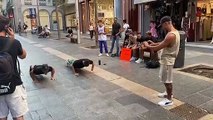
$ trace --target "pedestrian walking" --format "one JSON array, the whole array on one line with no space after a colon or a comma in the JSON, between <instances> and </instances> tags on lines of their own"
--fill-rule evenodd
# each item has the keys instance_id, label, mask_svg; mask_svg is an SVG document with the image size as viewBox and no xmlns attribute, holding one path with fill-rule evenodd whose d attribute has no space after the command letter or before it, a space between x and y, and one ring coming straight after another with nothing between
<instances>
[{"instance_id":1,"label":"pedestrian walking","mask_svg":"<svg viewBox=\"0 0 213 120\"><path fill-rule=\"evenodd\" d=\"M112 36L111 34L112 43L111 48L109 53L112 54L113 52L115 42L116 44L116 49L117 47L116 56L119 56L120 53L119 48L120 47L119 44L119 38L121 37L120 34L122 30L121 31L121 26L117 21L117 17L116 19L115 17L114 22L112 26Z\"/></svg>"},{"instance_id":2,"label":"pedestrian walking","mask_svg":"<svg viewBox=\"0 0 213 120\"><path fill-rule=\"evenodd\" d=\"M94 27L92 21L89 26L90 37L92 41L93 38L94 32Z\"/></svg>"},{"instance_id":3,"label":"pedestrian walking","mask_svg":"<svg viewBox=\"0 0 213 120\"><path fill-rule=\"evenodd\" d=\"M28 26L25 22L23 25L24 33L27 33L27 30Z\"/></svg>"},{"instance_id":4,"label":"pedestrian walking","mask_svg":"<svg viewBox=\"0 0 213 120\"><path fill-rule=\"evenodd\" d=\"M14 34L13 30L9 27L8 27L10 19L3 16L0 16L0 66L0 116L0 120L7 120L9 113L9 111L14 120L24 120L24 116L28 111L27 99L25 98L27 97L26 90L21 79L20 74L20 70L19 63L17 66L18 60L18 58L23 59L26 57L26 52L22 47L21 43L18 40L14 39ZM10 37L5 37L8 36Z\"/></svg>"},{"instance_id":5,"label":"pedestrian walking","mask_svg":"<svg viewBox=\"0 0 213 120\"><path fill-rule=\"evenodd\" d=\"M165 38L162 42L158 43L154 43L148 44L148 42L145 43L145 47L149 48L150 50L157 51L163 49L160 61L160 75L159 73L160 79L164 84L166 88L166 92L162 93L159 94L158 97L165 98L165 99L158 103L159 105L164 106L168 106L173 105L172 97L173 95L173 73L172 73L175 62L177 56L179 51L180 41L180 35L178 31L173 26L171 18L168 16L166 16L162 18L160 22L161 27L168 32Z\"/></svg>"},{"instance_id":6,"label":"pedestrian walking","mask_svg":"<svg viewBox=\"0 0 213 120\"><path fill-rule=\"evenodd\" d=\"M103 47L104 47L106 55L107 56L109 56L108 52L107 41L106 29L104 25L103 24L102 20L99 20L98 22L97 31L99 44L100 50L99 56L98 54L99 57L103 55Z\"/></svg>"}]
</instances>

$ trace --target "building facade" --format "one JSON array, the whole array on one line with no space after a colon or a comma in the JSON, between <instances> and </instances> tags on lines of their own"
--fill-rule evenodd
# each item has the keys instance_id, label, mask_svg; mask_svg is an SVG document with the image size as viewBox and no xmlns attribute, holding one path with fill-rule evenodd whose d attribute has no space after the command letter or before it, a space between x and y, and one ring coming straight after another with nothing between
<instances>
[{"instance_id":1,"label":"building facade","mask_svg":"<svg viewBox=\"0 0 213 120\"><path fill-rule=\"evenodd\" d=\"M45 26L45 25L49 26L51 30L55 30L57 29L56 22L57 24L56 17L55 0L13 0L14 11L15 19L15 23L16 27L21 21L21 24L26 23L28 26L28 30L32 29L32 28L40 25L41 26ZM63 11L59 9L59 26L61 30L64 28L64 25Z\"/></svg>"}]
</instances>

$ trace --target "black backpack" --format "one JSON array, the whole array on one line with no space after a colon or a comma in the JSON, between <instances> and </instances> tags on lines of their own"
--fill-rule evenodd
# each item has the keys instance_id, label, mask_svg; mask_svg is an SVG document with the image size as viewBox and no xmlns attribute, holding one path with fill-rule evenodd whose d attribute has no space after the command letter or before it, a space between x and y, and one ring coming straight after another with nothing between
<instances>
[{"instance_id":1,"label":"black backpack","mask_svg":"<svg viewBox=\"0 0 213 120\"><path fill-rule=\"evenodd\" d=\"M7 42L5 49L4 48L1 52L0 50L0 96L3 95L10 94L14 92L16 88L16 82L14 78L16 77L16 75L14 69L14 65L12 57L7 51L10 47L11 43L9 42ZM19 69L20 71L20 68Z\"/></svg>"}]
</instances>

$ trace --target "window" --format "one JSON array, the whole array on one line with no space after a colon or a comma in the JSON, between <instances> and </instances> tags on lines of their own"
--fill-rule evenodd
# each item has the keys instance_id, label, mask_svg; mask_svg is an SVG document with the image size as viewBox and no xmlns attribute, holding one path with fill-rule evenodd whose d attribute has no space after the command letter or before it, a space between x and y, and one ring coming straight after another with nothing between
<instances>
[{"instance_id":1,"label":"window","mask_svg":"<svg viewBox=\"0 0 213 120\"><path fill-rule=\"evenodd\" d=\"M24 4L27 5L32 5L32 0L24 0Z\"/></svg>"},{"instance_id":2,"label":"window","mask_svg":"<svg viewBox=\"0 0 213 120\"><path fill-rule=\"evenodd\" d=\"M44 6L46 6L46 0L39 0L39 5Z\"/></svg>"}]
</instances>

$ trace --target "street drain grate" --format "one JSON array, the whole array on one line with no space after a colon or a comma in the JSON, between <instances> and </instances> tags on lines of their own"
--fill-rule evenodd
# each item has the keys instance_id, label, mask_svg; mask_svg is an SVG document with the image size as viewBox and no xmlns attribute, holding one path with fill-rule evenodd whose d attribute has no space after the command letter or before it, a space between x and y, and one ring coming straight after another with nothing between
<instances>
[{"instance_id":1,"label":"street drain grate","mask_svg":"<svg viewBox=\"0 0 213 120\"><path fill-rule=\"evenodd\" d=\"M213 78L213 67L208 66L204 65L195 65L197 66L190 67L180 70L180 71L193 74L203 76L209 78Z\"/></svg>"},{"instance_id":2,"label":"street drain grate","mask_svg":"<svg viewBox=\"0 0 213 120\"><path fill-rule=\"evenodd\" d=\"M203 117L208 114L208 112L204 110L200 109L188 104L184 104L182 105L170 110L170 112L174 113L180 117L185 119L186 120L197 120Z\"/></svg>"}]
</instances>

